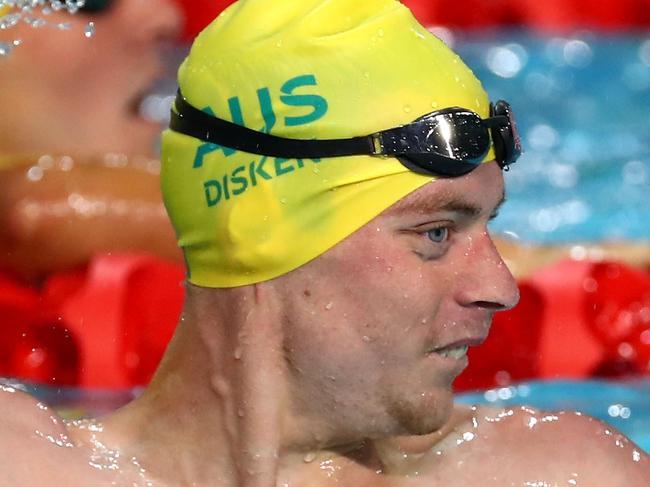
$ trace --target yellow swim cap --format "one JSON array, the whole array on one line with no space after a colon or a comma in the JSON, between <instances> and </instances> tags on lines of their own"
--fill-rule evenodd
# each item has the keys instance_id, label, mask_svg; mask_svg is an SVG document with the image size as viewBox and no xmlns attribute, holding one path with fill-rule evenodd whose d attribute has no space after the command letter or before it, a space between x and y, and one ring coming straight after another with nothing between
<instances>
[{"instance_id":1,"label":"yellow swim cap","mask_svg":"<svg viewBox=\"0 0 650 487\"><path fill-rule=\"evenodd\" d=\"M341 138L365 135L408 123L434 110L455 106L467 108L486 118L489 114L489 101L480 83L460 58L416 21L408 9L396 0L242 0L232 5L198 36L179 71L179 87L189 103L211 114L256 130L284 137L308 139ZM291 160L255 155L204 142L168 129L163 133L162 160L162 185L165 202L187 261L189 282L206 287L234 287L272 279L299 267L329 249L403 197L434 178L408 171L396 158L365 156Z\"/></svg>"},{"instance_id":2,"label":"yellow swim cap","mask_svg":"<svg viewBox=\"0 0 650 487\"><path fill-rule=\"evenodd\" d=\"M11 7L7 6L0 6L0 17L1 17L9 13L11 9Z\"/></svg>"}]
</instances>

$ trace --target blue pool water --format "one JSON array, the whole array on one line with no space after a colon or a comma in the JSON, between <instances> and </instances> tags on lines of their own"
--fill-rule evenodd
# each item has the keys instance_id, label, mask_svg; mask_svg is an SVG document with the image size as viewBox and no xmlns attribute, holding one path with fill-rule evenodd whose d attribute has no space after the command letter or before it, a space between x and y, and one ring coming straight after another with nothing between
<instances>
[{"instance_id":1,"label":"blue pool water","mask_svg":"<svg viewBox=\"0 0 650 487\"><path fill-rule=\"evenodd\" d=\"M585 33L560 38L544 37L518 32L495 32L471 37L457 35L453 46L478 75L493 100L504 98L512 103L518 120L525 152L507 178L509 200L492 228L498 232L513 232L523 240L543 243L626 238L650 240L650 115L650 33L633 35L601 36Z\"/></svg>"}]
</instances>

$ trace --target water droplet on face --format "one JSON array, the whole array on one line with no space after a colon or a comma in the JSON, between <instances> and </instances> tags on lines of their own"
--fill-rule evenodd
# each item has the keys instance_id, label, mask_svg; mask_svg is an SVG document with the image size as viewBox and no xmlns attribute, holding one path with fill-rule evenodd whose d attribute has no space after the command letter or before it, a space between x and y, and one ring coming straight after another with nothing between
<instances>
[{"instance_id":1,"label":"water droplet on face","mask_svg":"<svg viewBox=\"0 0 650 487\"><path fill-rule=\"evenodd\" d=\"M8 56L13 49L21 44L22 42L20 39L16 39L10 42L0 42L0 56Z\"/></svg>"},{"instance_id":2,"label":"water droplet on face","mask_svg":"<svg viewBox=\"0 0 650 487\"><path fill-rule=\"evenodd\" d=\"M362 338L363 341L366 342L370 342L373 340L368 336L364 335Z\"/></svg>"},{"instance_id":3,"label":"water droplet on face","mask_svg":"<svg viewBox=\"0 0 650 487\"><path fill-rule=\"evenodd\" d=\"M330 310L333 308L333 302L328 302L324 307L324 309L329 311Z\"/></svg>"},{"instance_id":4,"label":"water droplet on face","mask_svg":"<svg viewBox=\"0 0 650 487\"><path fill-rule=\"evenodd\" d=\"M316 457L316 454L312 452L309 452L304 456L303 461L306 463L310 463L314 461Z\"/></svg>"},{"instance_id":5,"label":"water droplet on face","mask_svg":"<svg viewBox=\"0 0 650 487\"><path fill-rule=\"evenodd\" d=\"M13 45L12 45L8 43L0 43L0 56L8 56L9 54L13 49Z\"/></svg>"},{"instance_id":6,"label":"water droplet on face","mask_svg":"<svg viewBox=\"0 0 650 487\"><path fill-rule=\"evenodd\" d=\"M91 38L95 33L95 26L94 22L89 22L86 26L84 30L84 36L87 38Z\"/></svg>"},{"instance_id":7,"label":"water droplet on face","mask_svg":"<svg viewBox=\"0 0 650 487\"><path fill-rule=\"evenodd\" d=\"M44 173L42 168L37 166L33 166L28 170L26 176L29 181L40 181L43 177Z\"/></svg>"},{"instance_id":8,"label":"water droplet on face","mask_svg":"<svg viewBox=\"0 0 650 487\"><path fill-rule=\"evenodd\" d=\"M48 23L43 19L39 18L34 18L26 17L22 19L24 20L24 22L28 24L33 28L39 28L44 26Z\"/></svg>"},{"instance_id":9,"label":"water droplet on face","mask_svg":"<svg viewBox=\"0 0 650 487\"><path fill-rule=\"evenodd\" d=\"M0 29L5 30L3 29L8 29L16 25L20 19L21 18L20 14L10 14L0 18Z\"/></svg>"},{"instance_id":10,"label":"water droplet on face","mask_svg":"<svg viewBox=\"0 0 650 487\"><path fill-rule=\"evenodd\" d=\"M242 352L242 347L237 347L234 352L233 357L237 360L241 359L243 351Z\"/></svg>"}]
</instances>

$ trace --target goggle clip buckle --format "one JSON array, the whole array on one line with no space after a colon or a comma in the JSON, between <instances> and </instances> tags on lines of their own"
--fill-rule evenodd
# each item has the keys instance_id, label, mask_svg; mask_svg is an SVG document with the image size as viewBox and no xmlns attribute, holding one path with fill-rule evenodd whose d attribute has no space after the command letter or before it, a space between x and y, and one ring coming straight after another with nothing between
<instances>
[{"instance_id":1,"label":"goggle clip buckle","mask_svg":"<svg viewBox=\"0 0 650 487\"><path fill-rule=\"evenodd\" d=\"M385 154L384 150L383 141L381 135L381 133L375 133L370 136L373 148L372 156L373 155L383 155Z\"/></svg>"}]
</instances>

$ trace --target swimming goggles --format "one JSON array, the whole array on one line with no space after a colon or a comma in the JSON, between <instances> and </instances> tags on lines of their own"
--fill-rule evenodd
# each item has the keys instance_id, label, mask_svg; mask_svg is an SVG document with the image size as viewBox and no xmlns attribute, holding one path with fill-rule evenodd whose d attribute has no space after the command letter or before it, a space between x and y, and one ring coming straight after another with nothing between
<instances>
[{"instance_id":1,"label":"swimming goggles","mask_svg":"<svg viewBox=\"0 0 650 487\"><path fill-rule=\"evenodd\" d=\"M113 0L85 0L81 6L77 9L81 12L88 13L97 13L102 12L112 6Z\"/></svg>"},{"instance_id":2,"label":"swimming goggles","mask_svg":"<svg viewBox=\"0 0 650 487\"><path fill-rule=\"evenodd\" d=\"M254 154L290 159L313 159L357 155L388 156L395 157L410 170L427 175L458 176L468 173L480 165L493 144L495 158L500 167L507 170L521 155L521 143L511 109L508 103L502 100L490 105L490 117L483 119L477 114L467 109L455 107L429 113L408 124L363 136L344 139L315 139L309 140L284 138L253 130L210 115L189 104L179 91L175 103L176 112L172 109L170 129L215 144Z\"/></svg>"}]
</instances>

